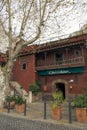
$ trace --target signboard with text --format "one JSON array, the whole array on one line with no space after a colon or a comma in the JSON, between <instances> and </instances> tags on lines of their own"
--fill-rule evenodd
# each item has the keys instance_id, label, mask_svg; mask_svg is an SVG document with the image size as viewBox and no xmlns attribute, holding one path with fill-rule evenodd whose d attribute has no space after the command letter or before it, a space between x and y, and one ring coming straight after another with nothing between
<instances>
[{"instance_id":1,"label":"signboard with text","mask_svg":"<svg viewBox=\"0 0 87 130\"><path fill-rule=\"evenodd\" d=\"M56 69L46 70L42 70L38 71L38 74L43 76L47 75L51 75L62 74L68 74L81 73L84 71L84 67L70 67L72 68L68 68Z\"/></svg>"}]
</instances>

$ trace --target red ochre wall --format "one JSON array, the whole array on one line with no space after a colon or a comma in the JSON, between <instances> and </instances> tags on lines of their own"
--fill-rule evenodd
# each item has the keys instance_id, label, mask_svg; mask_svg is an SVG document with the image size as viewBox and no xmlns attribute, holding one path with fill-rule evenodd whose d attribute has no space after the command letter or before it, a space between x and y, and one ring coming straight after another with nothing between
<instances>
[{"instance_id":1,"label":"red ochre wall","mask_svg":"<svg viewBox=\"0 0 87 130\"><path fill-rule=\"evenodd\" d=\"M58 75L57 73L57 75L41 76L37 75L37 77L36 77L35 62L35 56L34 54L25 56L23 58L21 57L16 60L14 65L13 72L13 80L19 82L27 92L29 89L29 85L35 82L36 78L41 81L41 86L43 89L43 85L44 87L46 80L47 82L47 88L48 90L46 91L51 92L52 90L52 82L59 79L67 81L68 85L68 89L69 93L74 94L79 94L84 92L84 88L86 88L87 90L87 59L86 61L87 57L87 52L85 51L84 50L85 55L84 53L85 57L85 64L83 73L73 74L64 74ZM22 70L22 65L23 63L27 63L27 68L26 70ZM72 85L72 89L69 88L70 85L69 82L72 78L74 81Z\"/></svg>"},{"instance_id":2,"label":"red ochre wall","mask_svg":"<svg viewBox=\"0 0 87 130\"><path fill-rule=\"evenodd\" d=\"M17 81L28 93L29 87L29 85L35 82L36 78L35 67L35 58L34 54L30 55L29 55L21 57L16 60L14 65L13 72L12 80L15 81ZM24 71L22 68L22 64L25 63L27 64L27 67Z\"/></svg>"},{"instance_id":3,"label":"red ochre wall","mask_svg":"<svg viewBox=\"0 0 87 130\"><path fill-rule=\"evenodd\" d=\"M55 75L45 76L47 77L43 76L39 76L38 74L38 81L39 79L41 83L41 87L43 87L45 84L47 80L47 84L48 92L49 92L53 91L51 90L52 88L52 82L59 79L63 79L63 80L67 81L68 85L68 89L71 94L77 94L82 93L84 92L84 88L86 88L87 90L87 48L86 48L83 53L84 53L85 60L85 64L83 73L73 74L67 74ZM13 72L13 80L17 81L23 86L26 91L28 91L29 85L35 82L36 78L35 63L35 56L34 54L30 54L32 55L23 56L23 60L22 57L18 58L17 61L16 60L14 65ZM71 41L72 42L85 39L87 38L87 35L84 35L84 38L82 35L80 38L78 37L71 39L69 42ZM23 63L27 63L27 68L26 70L22 70L21 66L22 66ZM72 85L72 89L70 91L69 86L70 85L69 82L72 78L74 81ZM51 60L51 56L49 59ZM79 68L79 65L78 66Z\"/></svg>"},{"instance_id":4,"label":"red ochre wall","mask_svg":"<svg viewBox=\"0 0 87 130\"><path fill-rule=\"evenodd\" d=\"M46 76L47 78L47 90L48 92L52 92L52 83L57 80L62 80L60 81L65 80L67 82L68 86L67 85L68 89L68 92L71 94L80 94L86 92L87 93L87 71L86 73L87 70L82 73L80 74L67 74L63 75L62 73L62 75L58 75ZM42 84L43 87L45 83L45 76L40 76L39 78ZM69 82L72 78L73 79L73 83L69 83ZM70 84L72 87L72 89L70 89ZM84 90L85 88L86 90L86 91Z\"/></svg>"}]
</instances>

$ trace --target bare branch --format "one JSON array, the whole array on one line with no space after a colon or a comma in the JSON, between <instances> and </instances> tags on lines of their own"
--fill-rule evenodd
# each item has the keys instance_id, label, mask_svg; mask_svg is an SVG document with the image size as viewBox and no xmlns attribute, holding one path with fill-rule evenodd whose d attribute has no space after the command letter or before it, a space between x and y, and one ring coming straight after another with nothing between
<instances>
[{"instance_id":1,"label":"bare branch","mask_svg":"<svg viewBox=\"0 0 87 130\"><path fill-rule=\"evenodd\" d=\"M4 4L4 0L1 0L0 3L0 13L2 11L5 3Z\"/></svg>"},{"instance_id":2,"label":"bare branch","mask_svg":"<svg viewBox=\"0 0 87 130\"><path fill-rule=\"evenodd\" d=\"M29 8L27 12L28 12L26 16L26 10L24 10L23 21L22 19L21 27L19 35L19 37L23 36L23 32L27 23L27 22L29 18L29 16L33 2L33 0L32 1ZM26 9L28 2L28 1L26 0L25 7Z\"/></svg>"},{"instance_id":3,"label":"bare branch","mask_svg":"<svg viewBox=\"0 0 87 130\"><path fill-rule=\"evenodd\" d=\"M8 37L8 32L6 31L1 18L0 19L0 24L2 27L4 32Z\"/></svg>"},{"instance_id":4,"label":"bare branch","mask_svg":"<svg viewBox=\"0 0 87 130\"><path fill-rule=\"evenodd\" d=\"M30 40L26 42L25 41L21 41L20 44L17 44L14 52L14 59L18 54L19 52L22 48L23 47L33 43L34 42L40 37L41 31L41 27L43 26L45 13L46 8L47 0L45 0L45 1L42 12L39 25L38 26L38 30L35 37Z\"/></svg>"},{"instance_id":5,"label":"bare branch","mask_svg":"<svg viewBox=\"0 0 87 130\"><path fill-rule=\"evenodd\" d=\"M35 37L30 40L26 42L24 40L20 40L18 43L17 45L16 43L16 47L14 51L13 58L14 60L16 58L18 54L24 46L26 46L33 43L34 42L38 39L41 33L40 27L38 27L38 31Z\"/></svg>"},{"instance_id":6,"label":"bare branch","mask_svg":"<svg viewBox=\"0 0 87 130\"><path fill-rule=\"evenodd\" d=\"M12 60L12 55L13 51L12 46L12 28L11 15L11 0L7 0L7 12L9 17L8 22L8 27L9 31L8 33L9 47L9 51L8 49L9 55L9 59Z\"/></svg>"}]
</instances>

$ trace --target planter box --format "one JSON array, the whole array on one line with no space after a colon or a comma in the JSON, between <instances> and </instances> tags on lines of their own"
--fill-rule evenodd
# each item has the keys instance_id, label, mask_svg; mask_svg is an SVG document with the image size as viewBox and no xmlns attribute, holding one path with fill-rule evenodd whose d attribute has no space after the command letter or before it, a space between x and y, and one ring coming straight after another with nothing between
<instances>
[{"instance_id":1,"label":"planter box","mask_svg":"<svg viewBox=\"0 0 87 130\"><path fill-rule=\"evenodd\" d=\"M15 103L16 102L12 101L10 103L10 109L14 109L15 107ZM4 108L8 109L9 103L10 102L5 102L4 104Z\"/></svg>"},{"instance_id":2,"label":"planter box","mask_svg":"<svg viewBox=\"0 0 87 130\"><path fill-rule=\"evenodd\" d=\"M62 117L62 107L60 105L60 107L53 109L52 110L51 115L53 119L60 120Z\"/></svg>"},{"instance_id":3,"label":"planter box","mask_svg":"<svg viewBox=\"0 0 87 130\"><path fill-rule=\"evenodd\" d=\"M13 101L11 102L10 103L10 109L14 109L15 107L15 102Z\"/></svg>"},{"instance_id":4,"label":"planter box","mask_svg":"<svg viewBox=\"0 0 87 130\"><path fill-rule=\"evenodd\" d=\"M17 104L16 107L16 111L19 113L23 113L24 111L25 105L23 104L19 104L21 105Z\"/></svg>"},{"instance_id":5,"label":"planter box","mask_svg":"<svg viewBox=\"0 0 87 130\"><path fill-rule=\"evenodd\" d=\"M78 122L85 122L83 123L87 122L87 108L76 108L76 117Z\"/></svg>"}]
</instances>

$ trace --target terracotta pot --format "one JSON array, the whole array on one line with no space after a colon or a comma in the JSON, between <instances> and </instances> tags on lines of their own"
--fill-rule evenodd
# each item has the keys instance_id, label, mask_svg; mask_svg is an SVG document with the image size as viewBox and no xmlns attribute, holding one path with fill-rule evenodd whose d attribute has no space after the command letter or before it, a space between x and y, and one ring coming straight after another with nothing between
<instances>
[{"instance_id":1,"label":"terracotta pot","mask_svg":"<svg viewBox=\"0 0 87 130\"><path fill-rule=\"evenodd\" d=\"M76 117L78 122L87 122L87 108L76 108Z\"/></svg>"},{"instance_id":2,"label":"terracotta pot","mask_svg":"<svg viewBox=\"0 0 87 130\"><path fill-rule=\"evenodd\" d=\"M17 104L16 107L16 111L19 113L23 113L24 111L24 109L25 105L23 104Z\"/></svg>"},{"instance_id":3,"label":"terracotta pot","mask_svg":"<svg viewBox=\"0 0 87 130\"><path fill-rule=\"evenodd\" d=\"M51 115L53 119L60 120L62 117L62 107L60 105L60 107L53 109L52 110Z\"/></svg>"},{"instance_id":4,"label":"terracotta pot","mask_svg":"<svg viewBox=\"0 0 87 130\"><path fill-rule=\"evenodd\" d=\"M47 90L47 86L45 84L43 87L43 91L46 92Z\"/></svg>"},{"instance_id":5,"label":"terracotta pot","mask_svg":"<svg viewBox=\"0 0 87 130\"><path fill-rule=\"evenodd\" d=\"M10 103L10 109L14 109L15 105L15 102L13 101L11 102Z\"/></svg>"}]
</instances>

